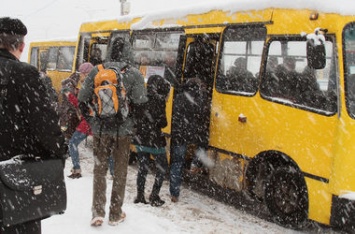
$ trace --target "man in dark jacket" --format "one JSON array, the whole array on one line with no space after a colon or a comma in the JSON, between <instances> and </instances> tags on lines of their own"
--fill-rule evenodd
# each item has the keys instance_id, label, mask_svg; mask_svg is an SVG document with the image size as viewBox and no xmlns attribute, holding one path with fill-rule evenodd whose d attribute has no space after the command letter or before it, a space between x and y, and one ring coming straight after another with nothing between
<instances>
[{"instance_id":1,"label":"man in dark jacket","mask_svg":"<svg viewBox=\"0 0 355 234\"><path fill-rule=\"evenodd\" d=\"M51 106L46 88L41 81L39 73L36 68L28 64L19 61L21 55L24 49L24 37L27 33L26 27L20 20L6 17L0 19L0 162L9 159L16 155L23 154L38 156L45 158L64 158L66 150L63 137L58 123L58 116L55 111ZM1 233L41 233L41 227L40 220L38 220L10 227L5 227L1 226Z\"/></svg>"},{"instance_id":2,"label":"man in dark jacket","mask_svg":"<svg viewBox=\"0 0 355 234\"><path fill-rule=\"evenodd\" d=\"M198 148L195 153L196 154L193 160L192 166L198 167L202 167L200 160L201 154L207 150L209 134L208 133L208 126L209 122L207 117L209 113L207 91L203 82L197 78L190 78L186 83L182 92L177 95L174 101L173 117L172 122L171 156L170 173L170 188L171 200L176 203L180 194L180 186L182 182L182 173L188 144L195 144Z\"/></svg>"}]
</instances>

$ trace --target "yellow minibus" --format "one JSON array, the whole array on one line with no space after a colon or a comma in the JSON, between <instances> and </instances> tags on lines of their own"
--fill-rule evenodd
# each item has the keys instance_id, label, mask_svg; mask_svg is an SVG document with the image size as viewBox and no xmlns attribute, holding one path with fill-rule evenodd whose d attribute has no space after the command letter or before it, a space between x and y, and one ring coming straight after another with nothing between
<instances>
[{"instance_id":1,"label":"yellow minibus","mask_svg":"<svg viewBox=\"0 0 355 234\"><path fill-rule=\"evenodd\" d=\"M57 40L35 41L31 42L30 45L28 58L28 62L32 65L38 68L39 72L40 71L46 72L47 74L52 80L53 85L57 92L61 91L60 90L62 80L70 76L73 71L74 73L74 66L73 68L75 53L76 49L77 39L64 39L62 40Z\"/></svg>"},{"instance_id":2,"label":"yellow minibus","mask_svg":"<svg viewBox=\"0 0 355 234\"><path fill-rule=\"evenodd\" d=\"M105 48L105 59L109 59L115 39L126 40L132 43L133 65L139 67L146 78L152 74L160 74L172 83L173 89L167 107L169 126L164 130L170 140L174 110L174 95L183 91L182 86L189 78L198 77L205 83L209 91L208 105L210 114L205 117L209 124L208 160L213 162L208 167L205 179L219 187L240 192L247 191L252 198L263 201L278 224L300 226L307 219L335 227L354 227L355 223L355 37L355 18L353 14L339 13L344 8L302 8L282 7L265 4L257 8L247 1L223 3L217 8L204 6L198 9L185 9L186 13L179 11L133 17L121 17L116 20L83 23L79 33L79 44L76 64L89 60L91 51L96 47ZM313 5L304 1L305 6Z\"/></svg>"}]
</instances>

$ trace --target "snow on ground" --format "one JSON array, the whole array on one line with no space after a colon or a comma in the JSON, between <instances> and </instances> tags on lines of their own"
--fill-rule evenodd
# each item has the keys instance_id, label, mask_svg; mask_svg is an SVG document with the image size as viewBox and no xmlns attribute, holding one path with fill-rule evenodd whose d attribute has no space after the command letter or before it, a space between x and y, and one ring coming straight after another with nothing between
<instances>
[{"instance_id":1,"label":"snow on ground","mask_svg":"<svg viewBox=\"0 0 355 234\"><path fill-rule=\"evenodd\" d=\"M167 202L161 207L153 207L149 205L138 204L134 204L133 201L136 194L136 166L129 166L125 198L123 209L127 215L125 222L113 227L108 225L107 216L103 226L94 228L90 226L91 214L92 190L93 176L92 172L93 164L93 158L89 140L86 146L84 141L80 146L80 151L81 165L83 172L83 177L79 179L71 179L66 176L70 174L71 162L70 157L66 163L65 174L67 189L67 211L62 215L56 215L42 221L42 234L81 234L102 233L109 234L113 233L136 234L154 234L176 233L187 234L216 234L221 233L225 234L234 233L253 234L262 233L289 234L304 233L293 230L284 228L251 215L232 207L216 201L211 198L190 190L186 188L182 188L179 203L172 203L169 198L168 185L167 181L164 182L161 192L161 198ZM149 174L146 187L146 197L148 197L154 179L153 175ZM110 199L110 193L112 184L112 180L108 180L107 193L108 202ZM108 213L108 204L106 210Z\"/></svg>"}]
</instances>

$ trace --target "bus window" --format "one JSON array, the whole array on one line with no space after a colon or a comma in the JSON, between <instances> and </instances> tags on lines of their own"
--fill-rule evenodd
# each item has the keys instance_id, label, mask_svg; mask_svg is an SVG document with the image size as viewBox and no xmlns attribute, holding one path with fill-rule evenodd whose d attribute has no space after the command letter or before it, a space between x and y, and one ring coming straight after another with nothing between
<instances>
[{"instance_id":1,"label":"bus window","mask_svg":"<svg viewBox=\"0 0 355 234\"><path fill-rule=\"evenodd\" d=\"M98 43L92 44L90 53L89 62L93 64L94 66L99 64L103 63L106 57L107 51L107 47L108 41L106 40L100 40L100 43Z\"/></svg>"},{"instance_id":2,"label":"bus window","mask_svg":"<svg viewBox=\"0 0 355 234\"><path fill-rule=\"evenodd\" d=\"M30 62L31 65L36 67L37 69L39 66L38 61L39 63L39 48L37 47L35 47L31 49Z\"/></svg>"},{"instance_id":3,"label":"bus window","mask_svg":"<svg viewBox=\"0 0 355 234\"><path fill-rule=\"evenodd\" d=\"M75 47L60 47L58 53L58 62L57 69L61 71L70 71L72 70L74 55L75 51Z\"/></svg>"},{"instance_id":4,"label":"bus window","mask_svg":"<svg viewBox=\"0 0 355 234\"><path fill-rule=\"evenodd\" d=\"M77 50L78 50L77 54L76 63L76 71L82 63L88 62L89 56L89 51L91 35L87 34L84 34L80 36L79 44Z\"/></svg>"},{"instance_id":5,"label":"bus window","mask_svg":"<svg viewBox=\"0 0 355 234\"><path fill-rule=\"evenodd\" d=\"M345 28L343 34L344 41L345 59L345 73L346 75L345 80L346 100L346 104L349 115L353 118L355 118L355 25L351 24L346 27Z\"/></svg>"},{"instance_id":6,"label":"bus window","mask_svg":"<svg viewBox=\"0 0 355 234\"><path fill-rule=\"evenodd\" d=\"M301 38L290 38L286 39L274 39L269 43L268 50L268 55L266 63L265 70L261 85L261 94L266 97L286 104L299 106L302 108L313 109L314 111L323 110L332 113L336 111L336 93L335 84L336 78L334 66L333 49L333 43L329 40L326 41L326 65L324 69L312 69L307 64L307 41Z\"/></svg>"},{"instance_id":7,"label":"bus window","mask_svg":"<svg viewBox=\"0 0 355 234\"><path fill-rule=\"evenodd\" d=\"M47 70L48 58L48 50L41 50L39 56L39 65L38 69L41 71L45 71Z\"/></svg>"},{"instance_id":8,"label":"bus window","mask_svg":"<svg viewBox=\"0 0 355 234\"><path fill-rule=\"evenodd\" d=\"M177 52L179 45L182 32L178 31L166 32L144 31L138 31L133 36L133 56L134 64L139 68L146 81L148 77L155 74L160 75L166 79L174 86L176 83L176 62L178 54Z\"/></svg>"},{"instance_id":9,"label":"bus window","mask_svg":"<svg viewBox=\"0 0 355 234\"><path fill-rule=\"evenodd\" d=\"M47 70L56 70L57 68L57 63L59 47L50 47L48 51L48 57Z\"/></svg>"},{"instance_id":10,"label":"bus window","mask_svg":"<svg viewBox=\"0 0 355 234\"><path fill-rule=\"evenodd\" d=\"M221 60L221 65L219 69L219 74L216 85L219 92L246 94L254 94L257 89L257 77L259 72L261 61L261 57L266 33L266 29L263 27L256 28L251 26L250 27L232 28L227 28L224 34L223 49Z\"/></svg>"}]
</instances>

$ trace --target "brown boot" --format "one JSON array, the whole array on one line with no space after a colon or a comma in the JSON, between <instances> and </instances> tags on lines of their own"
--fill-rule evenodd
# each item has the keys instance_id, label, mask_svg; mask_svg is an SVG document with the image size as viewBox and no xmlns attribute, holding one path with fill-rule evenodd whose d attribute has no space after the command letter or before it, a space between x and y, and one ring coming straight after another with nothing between
<instances>
[{"instance_id":1,"label":"brown boot","mask_svg":"<svg viewBox=\"0 0 355 234\"><path fill-rule=\"evenodd\" d=\"M81 169L73 169L71 170L72 174L68 176L69 178L73 179L77 179L82 177L81 173Z\"/></svg>"}]
</instances>

